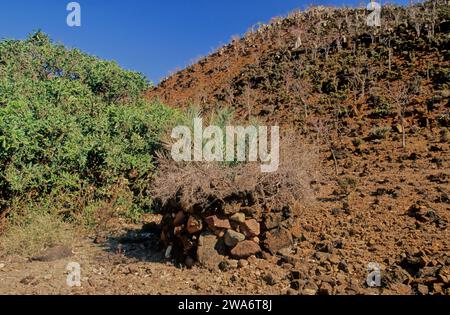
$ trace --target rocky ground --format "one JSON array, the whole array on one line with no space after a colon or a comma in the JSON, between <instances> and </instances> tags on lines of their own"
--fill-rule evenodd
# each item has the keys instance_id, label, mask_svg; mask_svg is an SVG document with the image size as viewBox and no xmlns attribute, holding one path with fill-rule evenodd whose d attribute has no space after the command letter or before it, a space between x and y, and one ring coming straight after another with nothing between
<instances>
[{"instance_id":1,"label":"rocky ground","mask_svg":"<svg viewBox=\"0 0 450 315\"><path fill-rule=\"evenodd\" d=\"M227 258L215 267L207 268L196 265L189 269L165 258L159 235L139 226L120 226L114 237L104 240L81 239L74 242L71 256L64 250L57 250L31 260L15 257L0 257L0 294L233 294L450 294L449 219L449 169L429 162L436 159L448 166L448 145L430 141L418 141L406 151L392 149L397 142L373 143L369 149L378 151L375 159L342 157L341 164L349 166L345 171L356 183L344 199L336 192L343 187L330 181L317 183L317 203L301 210L297 229L290 230L296 240L294 244L278 251L274 256L266 252L240 261ZM71 288L66 285L67 272L66 267L69 262L79 262L82 269L82 287ZM366 283L369 263L377 263L381 268L381 288L369 288ZM162 217L150 216L147 221L158 222Z\"/></svg>"}]
</instances>

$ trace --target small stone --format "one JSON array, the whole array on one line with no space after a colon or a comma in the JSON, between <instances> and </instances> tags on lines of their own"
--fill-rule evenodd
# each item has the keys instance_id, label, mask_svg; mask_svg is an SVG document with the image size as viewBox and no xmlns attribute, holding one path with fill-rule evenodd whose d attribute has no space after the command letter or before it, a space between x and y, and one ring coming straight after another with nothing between
<instances>
[{"instance_id":1,"label":"small stone","mask_svg":"<svg viewBox=\"0 0 450 315\"><path fill-rule=\"evenodd\" d=\"M249 262L248 261L244 259L240 259L238 262L238 267L240 268L244 268L248 266L249 264Z\"/></svg>"},{"instance_id":2,"label":"small stone","mask_svg":"<svg viewBox=\"0 0 450 315\"><path fill-rule=\"evenodd\" d=\"M332 295L333 290L330 284L326 282L323 282L321 285L320 290L319 288L319 293L323 295Z\"/></svg>"},{"instance_id":3,"label":"small stone","mask_svg":"<svg viewBox=\"0 0 450 315\"><path fill-rule=\"evenodd\" d=\"M369 248L370 253L371 252L382 251L383 249L383 247L376 245L375 245Z\"/></svg>"},{"instance_id":4,"label":"small stone","mask_svg":"<svg viewBox=\"0 0 450 315\"><path fill-rule=\"evenodd\" d=\"M260 224L254 219L249 219L251 220L246 220L244 224L241 226L243 234L247 237L250 238L255 237L260 235Z\"/></svg>"},{"instance_id":5,"label":"small stone","mask_svg":"<svg viewBox=\"0 0 450 315\"><path fill-rule=\"evenodd\" d=\"M181 225L179 226L175 226L174 231L174 235L178 236L178 235L182 234L182 231L183 233L185 227L183 226L185 225Z\"/></svg>"},{"instance_id":6,"label":"small stone","mask_svg":"<svg viewBox=\"0 0 450 315\"><path fill-rule=\"evenodd\" d=\"M224 207L224 213L228 215L238 213L241 207L239 204L235 203L232 204L226 203Z\"/></svg>"},{"instance_id":7,"label":"small stone","mask_svg":"<svg viewBox=\"0 0 450 315\"><path fill-rule=\"evenodd\" d=\"M316 295L317 291L313 289L303 289L301 293L303 295L311 296Z\"/></svg>"},{"instance_id":8,"label":"small stone","mask_svg":"<svg viewBox=\"0 0 450 315\"><path fill-rule=\"evenodd\" d=\"M300 289L300 282L299 280L295 280L291 282L290 285L291 289L298 290Z\"/></svg>"},{"instance_id":9,"label":"small stone","mask_svg":"<svg viewBox=\"0 0 450 315\"><path fill-rule=\"evenodd\" d=\"M190 216L187 223L187 227L186 228L189 234L194 234L200 232L203 228L203 226L202 221L197 218L193 217L195 216Z\"/></svg>"},{"instance_id":10,"label":"small stone","mask_svg":"<svg viewBox=\"0 0 450 315\"><path fill-rule=\"evenodd\" d=\"M303 235L303 231L302 226L300 222L301 221L298 221L294 223L290 229L292 236L295 240L302 240Z\"/></svg>"},{"instance_id":11,"label":"small stone","mask_svg":"<svg viewBox=\"0 0 450 315\"><path fill-rule=\"evenodd\" d=\"M312 225L308 224L303 224L303 229L308 232L317 232L318 230L318 228Z\"/></svg>"},{"instance_id":12,"label":"small stone","mask_svg":"<svg viewBox=\"0 0 450 315\"><path fill-rule=\"evenodd\" d=\"M244 223L246 218L244 213L236 213L230 217L230 220L234 222L240 223Z\"/></svg>"},{"instance_id":13,"label":"small stone","mask_svg":"<svg viewBox=\"0 0 450 315\"><path fill-rule=\"evenodd\" d=\"M175 226L179 226L183 224L184 224L185 219L185 215L183 211L179 211L175 216L173 221L173 225Z\"/></svg>"},{"instance_id":14,"label":"small stone","mask_svg":"<svg viewBox=\"0 0 450 315\"><path fill-rule=\"evenodd\" d=\"M215 235L219 238L223 238L225 234L225 230L221 229L216 229L213 231Z\"/></svg>"},{"instance_id":15,"label":"small stone","mask_svg":"<svg viewBox=\"0 0 450 315\"><path fill-rule=\"evenodd\" d=\"M230 247L234 247L240 242L245 240L245 236L242 234L230 229L225 233L224 238L225 244Z\"/></svg>"},{"instance_id":16,"label":"small stone","mask_svg":"<svg viewBox=\"0 0 450 315\"><path fill-rule=\"evenodd\" d=\"M189 267L189 269L193 267L195 263L195 261L192 257L188 256L187 256L185 260L185 264L188 269Z\"/></svg>"},{"instance_id":17,"label":"small stone","mask_svg":"<svg viewBox=\"0 0 450 315\"><path fill-rule=\"evenodd\" d=\"M0 263L0 270L4 268L5 266L5 264L4 263Z\"/></svg>"},{"instance_id":18,"label":"small stone","mask_svg":"<svg viewBox=\"0 0 450 315\"><path fill-rule=\"evenodd\" d=\"M173 246L171 245L169 245L166 250L165 253L165 255L164 255L166 259L170 259L171 258Z\"/></svg>"},{"instance_id":19,"label":"small stone","mask_svg":"<svg viewBox=\"0 0 450 315\"><path fill-rule=\"evenodd\" d=\"M43 278L44 280L48 280L47 281L52 279L53 277L53 275L51 274L46 274Z\"/></svg>"},{"instance_id":20,"label":"small stone","mask_svg":"<svg viewBox=\"0 0 450 315\"><path fill-rule=\"evenodd\" d=\"M412 295L413 293L410 286L402 283L395 283L391 285L390 288L398 294L403 295Z\"/></svg>"},{"instance_id":21,"label":"small stone","mask_svg":"<svg viewBox=\"0 0 450 315\"><path fill-rule=\"evenodd\" d=\"M294 289L290 288L291 289L287 289L286 294L286 295L291 296L297 295L297 293Z\"/></svg>"},{"instance_id":22,"label":"small stone","mask_svg":"<svg viewBox=\"0 0 450 315\"><path fill-rule=\"evenodd\" d=\"M284 248L280 250L279 250L277 254L281 257L281 261L287 263L294 265L295 265L300 262L300 259L291 253L289 249L285 248Z\"/></svg>"},{"instance_id":23,"label":"small stone","mask_svg":"<svg viewBox=\"0 0 450 315\"><path fill-rule=\"evenodd\" d=\"M280 250L284 248L290 247L293 243L293 241L291 233L286 229L282 228L283 229L276 229L272 231L268 232L265 233L265 237L264 246L274 255Z\"/></svg>"},{"instance_id":24,"label":"small stone","mask_svg":"<svg viewBox=\"0 0 450 315\"><path fill-rule=\"evenodd\" d=\"M417 291L422 295L428 295L429 291L428 287L425 285L419 284L417 287Z\"/></svg>"},{"instance_id":25,"label":"small stone","mask_svg":"<svg viewBox=\"0 0 450 315\"><path fill-rule=\"evenodd\" d=\"M282 268L289 271L290 269L291 271L293 267L294 269L294 265L289 263L283 263L282 266Z\"/></svg>"},{"instance_id":26,"label":"small stone","mask_svg":"<svg viewBox=\"0 0 450 315\"><path fill-rule=\"evenodd\" d=\"M322 261L327 261L329 259L330 255L330 254L322 252L316 252L314 255L315 258L319 261L324 262Z\"/></svg>"},{"instance_id":27,"label":"small stone","mask_svg":"<svg viewBox=\"0 0 450 315\"><path fill-rule=\"evenodd\" d=\"M348 264L343 260L339 262L338 269L346 273L350 272L349 271Z\"/></svg>"},{"instance_id":28,"label":"small stone","mask_svg":"<svg viewBox=\"0 0 450 315\"><path fill-rule=\"evenodd\" d=\"M276 228L280 226L282 221L283 221L283 217L282 213L270 213L266 215L264 223L266 228L266 229L270 230Z\"/></svg>"},{"instance_id":29,"label":"small stone","mask_svg":"<svg viewBox=\"0 0 450 315\"><path fill-rule=\"evenodd\" d=\"M253 239L252 237L252 241L258 244L260 243L260 239L258 237L254 237Z\"/></svg>"},{"instance_id":30,"label":"small stone","mask_svg":"<svg viewBox=\"0 0 450 315\"><path fill-rule=\"evenodd\" d=\"M291 278L295 280L299 280L301 276L301 274L299 270L292 270L291 273Z\"/></svg>"},{"instance_id":31,"label":"small stone","mask_svg":"<svg viewBox=\"0 0 450 315\"><path fill-rule=\"evenodd\" d=\"M438 294L442 294L443 292L442 287L443 289L442 284L436 283L433 284L433 289L434 293Z\"/></svg>"},{"instance_id":32,"label":"small stone","mask_svg":"<svg viewBox=\"0 0 450 315\"><path fill-rule=\"evenodd\" d=\"M336 255L330 255L329 260L332 264L339 264L340 260L340 258Z\"/></svg>"},{"instance_id":33,"label":"small stone","mask_svg":"<svg viewBox=\"0 0 450 315\"><path fill-rule=\"evenodd\" d=\"M231 227L230 223L228 219L219 219L216 215L205 218L205 221L211 229L231 229Z\"/></svg>"},{"instance_id":34,"label":"small stone","mask_svg":"<svg viewBox=\"0 0 450 315\"><path fill-rule=\"evenodd\" d=\"M308 281L305 285L305 289L311 289L315 291L316 293L319 289L319 288L316 284L316 283L312 281Z\"/></svg>"},{"instance_id":35,"label":"small stone","mask_svg":"<svg viewBox=\"0 0 450 315\"><path fill-rule=\"evenodd\" d=\"M279 281L275 275L273 273L269 272L263 276L263 280L269 285L271 286L276 285Z\"/></svg>"},{"instance_id":36,"label":"small stone","mask_svg":"<svg viewBox=\"0 0 450 315\"><path fill-rule=\"evenodd\" d=\"M30 275L31 276L27 276L22 279L21 279L20 283L24 285L29 285L31 284L36 280L35 277L34 277Z\"/></svg>"},{"instance_id":37,"label":"small stone","mask_svg":"<svg viewBox=\"0 0 450 315\"><path fill-rule=\"evenodd\" d=\"M265 260L269 261L274 260L272 259L276 256L274 256L269 253L264 251L263 253L262 251L262 258Z\"/></svg>"},{"instance_id":38,"label":"small stone","mask_svg":"<svg viewBox=\"0 0 450 315\"><path fill-rule=\"evenodd\" d=\"M236 269L238 268L238 264L239 264L238 260L230 259L227 261L230 269Z\"/></svg>"},{"instance_id":39,"label":"small stone","mask_svg":"<svg viewBox=\"0 0 450 315\"><path fill-rule=\"evenodd\" d=\"M445 284L448 285L450 281L449 280L450 278L449 269L443 268L439 271L438 275L438 279Z\"/></svg>"},{"instance_id":40,"label":"small stone","mask_svg":"<svg viewBox=\"0 0 450 315\"><path fill-rule=\"evenodd\" d=\"M236 245L231 251L231 255L236 258L239 259L245 259L260 252L261 252L261 250L260 246L252 241L246 240L245 240Z\"/></svg>"}]
</instances>

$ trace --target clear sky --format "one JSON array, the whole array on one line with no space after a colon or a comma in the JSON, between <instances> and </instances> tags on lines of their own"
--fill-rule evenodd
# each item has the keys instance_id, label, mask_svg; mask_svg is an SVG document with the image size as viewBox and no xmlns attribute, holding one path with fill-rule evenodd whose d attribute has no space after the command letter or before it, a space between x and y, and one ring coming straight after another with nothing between
<instances>
[{"instance_id":1,"label":"clear sky","mask_svg":"<svg viewBox=\"0 0 450 315\"><path fill-rule=\"evenodd\" d=\"M227 43L233 35L245 33L250 27L258 22L268 22L273 16L284 15L295 9L304 9L310 5L363 6L370 1L352 0L140 0L77 0L81 7L81 27L68 27L66 23L68 0L0 0L0 39L23 39L34 30L40 29L49 35L55 42L62 43L69 47L75 47L104 59L115 60L124 68L144 73L154 84L176 69L185 67L191 61L200 56L206 55L216 48ZM403 3L408 0L395 0L391 2Z\"/></svg>"}]
</instances>

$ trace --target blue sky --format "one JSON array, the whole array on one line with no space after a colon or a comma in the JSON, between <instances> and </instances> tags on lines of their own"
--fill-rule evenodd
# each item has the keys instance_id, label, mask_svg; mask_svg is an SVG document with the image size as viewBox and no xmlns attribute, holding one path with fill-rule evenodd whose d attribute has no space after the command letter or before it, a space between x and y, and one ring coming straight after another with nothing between
<instances>
[{"instance_id":1,"label":"blue sky","mask_svg":"<svg viewBox=\"0 0 450 315\"><path fill-rule=\"evenodd\" d=\"M0 39L23 39L34 30L40 29L48 34L55 42L62 43L69 47L75 47L104 59L115 60L124 68L144 73L151 81L156 83L172 71L184 67L199 56L206 55L216 48L228 42L233 35L245 33L250 27L258 22L267 22L272 17L286 14L295 9L304 9L309 5L363 6L365 1L353 0L180 0L77 0L81 7L81 27L69 28L66 23L68 0L0 0ZM397 0L396 4L407 0Z\"/></svg>"}]
</instances>

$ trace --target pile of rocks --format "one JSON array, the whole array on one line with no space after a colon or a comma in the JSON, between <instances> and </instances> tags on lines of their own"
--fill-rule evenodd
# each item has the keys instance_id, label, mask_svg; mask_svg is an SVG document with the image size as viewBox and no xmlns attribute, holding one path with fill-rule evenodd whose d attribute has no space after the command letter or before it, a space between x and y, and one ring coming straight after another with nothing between
<instances>
[{"instance_id":1,"label":"pile of rocks","mask_svg":"<svg viewBox=\"0 0 450 315\"><path fill-rule=\"evenodd\" d=\"M291 246L295 238L300 237L298 232L301 228L295 224L295 220L291 215L289 209L285 206L284 210L268 212L255 210L255 207L232 207L227 205L218 214L197 212L192 213L181 209L175 211L166 209L161 225L161 238L166 248L165 253L167 259L174 259L181 263L185 263L189 268L197 261L202 265L209 268L217 268L227 257L235 261L244 260L254 255L267 255L267 253L274 255L281 249Z\"/></svg>"},{"instance_id":2,"label":"pile of rocks","mask_svg":"<svg viewBox=\"0 0 450 315\"><path fill-rule=\"evenodd\" d=\"M235 262L256 255L276 255L279 250L291 246L296 238L300 238L299 200L304 208L313 198L312 184L317 175L315 163L318 159L315 152L294 136L286 135L280 142L280 165L277 172L269 173L262 173L259 163L243 163L231 167L218 163L192 163L180 164L163 154L158 161L161 176L156 177L153 182L154 210L163 216L161 223L161 239L164 245L167 259L174 259L189 266L198 261L203 265L216 266L227 257Z\"/></svg>"}]
</instances>

